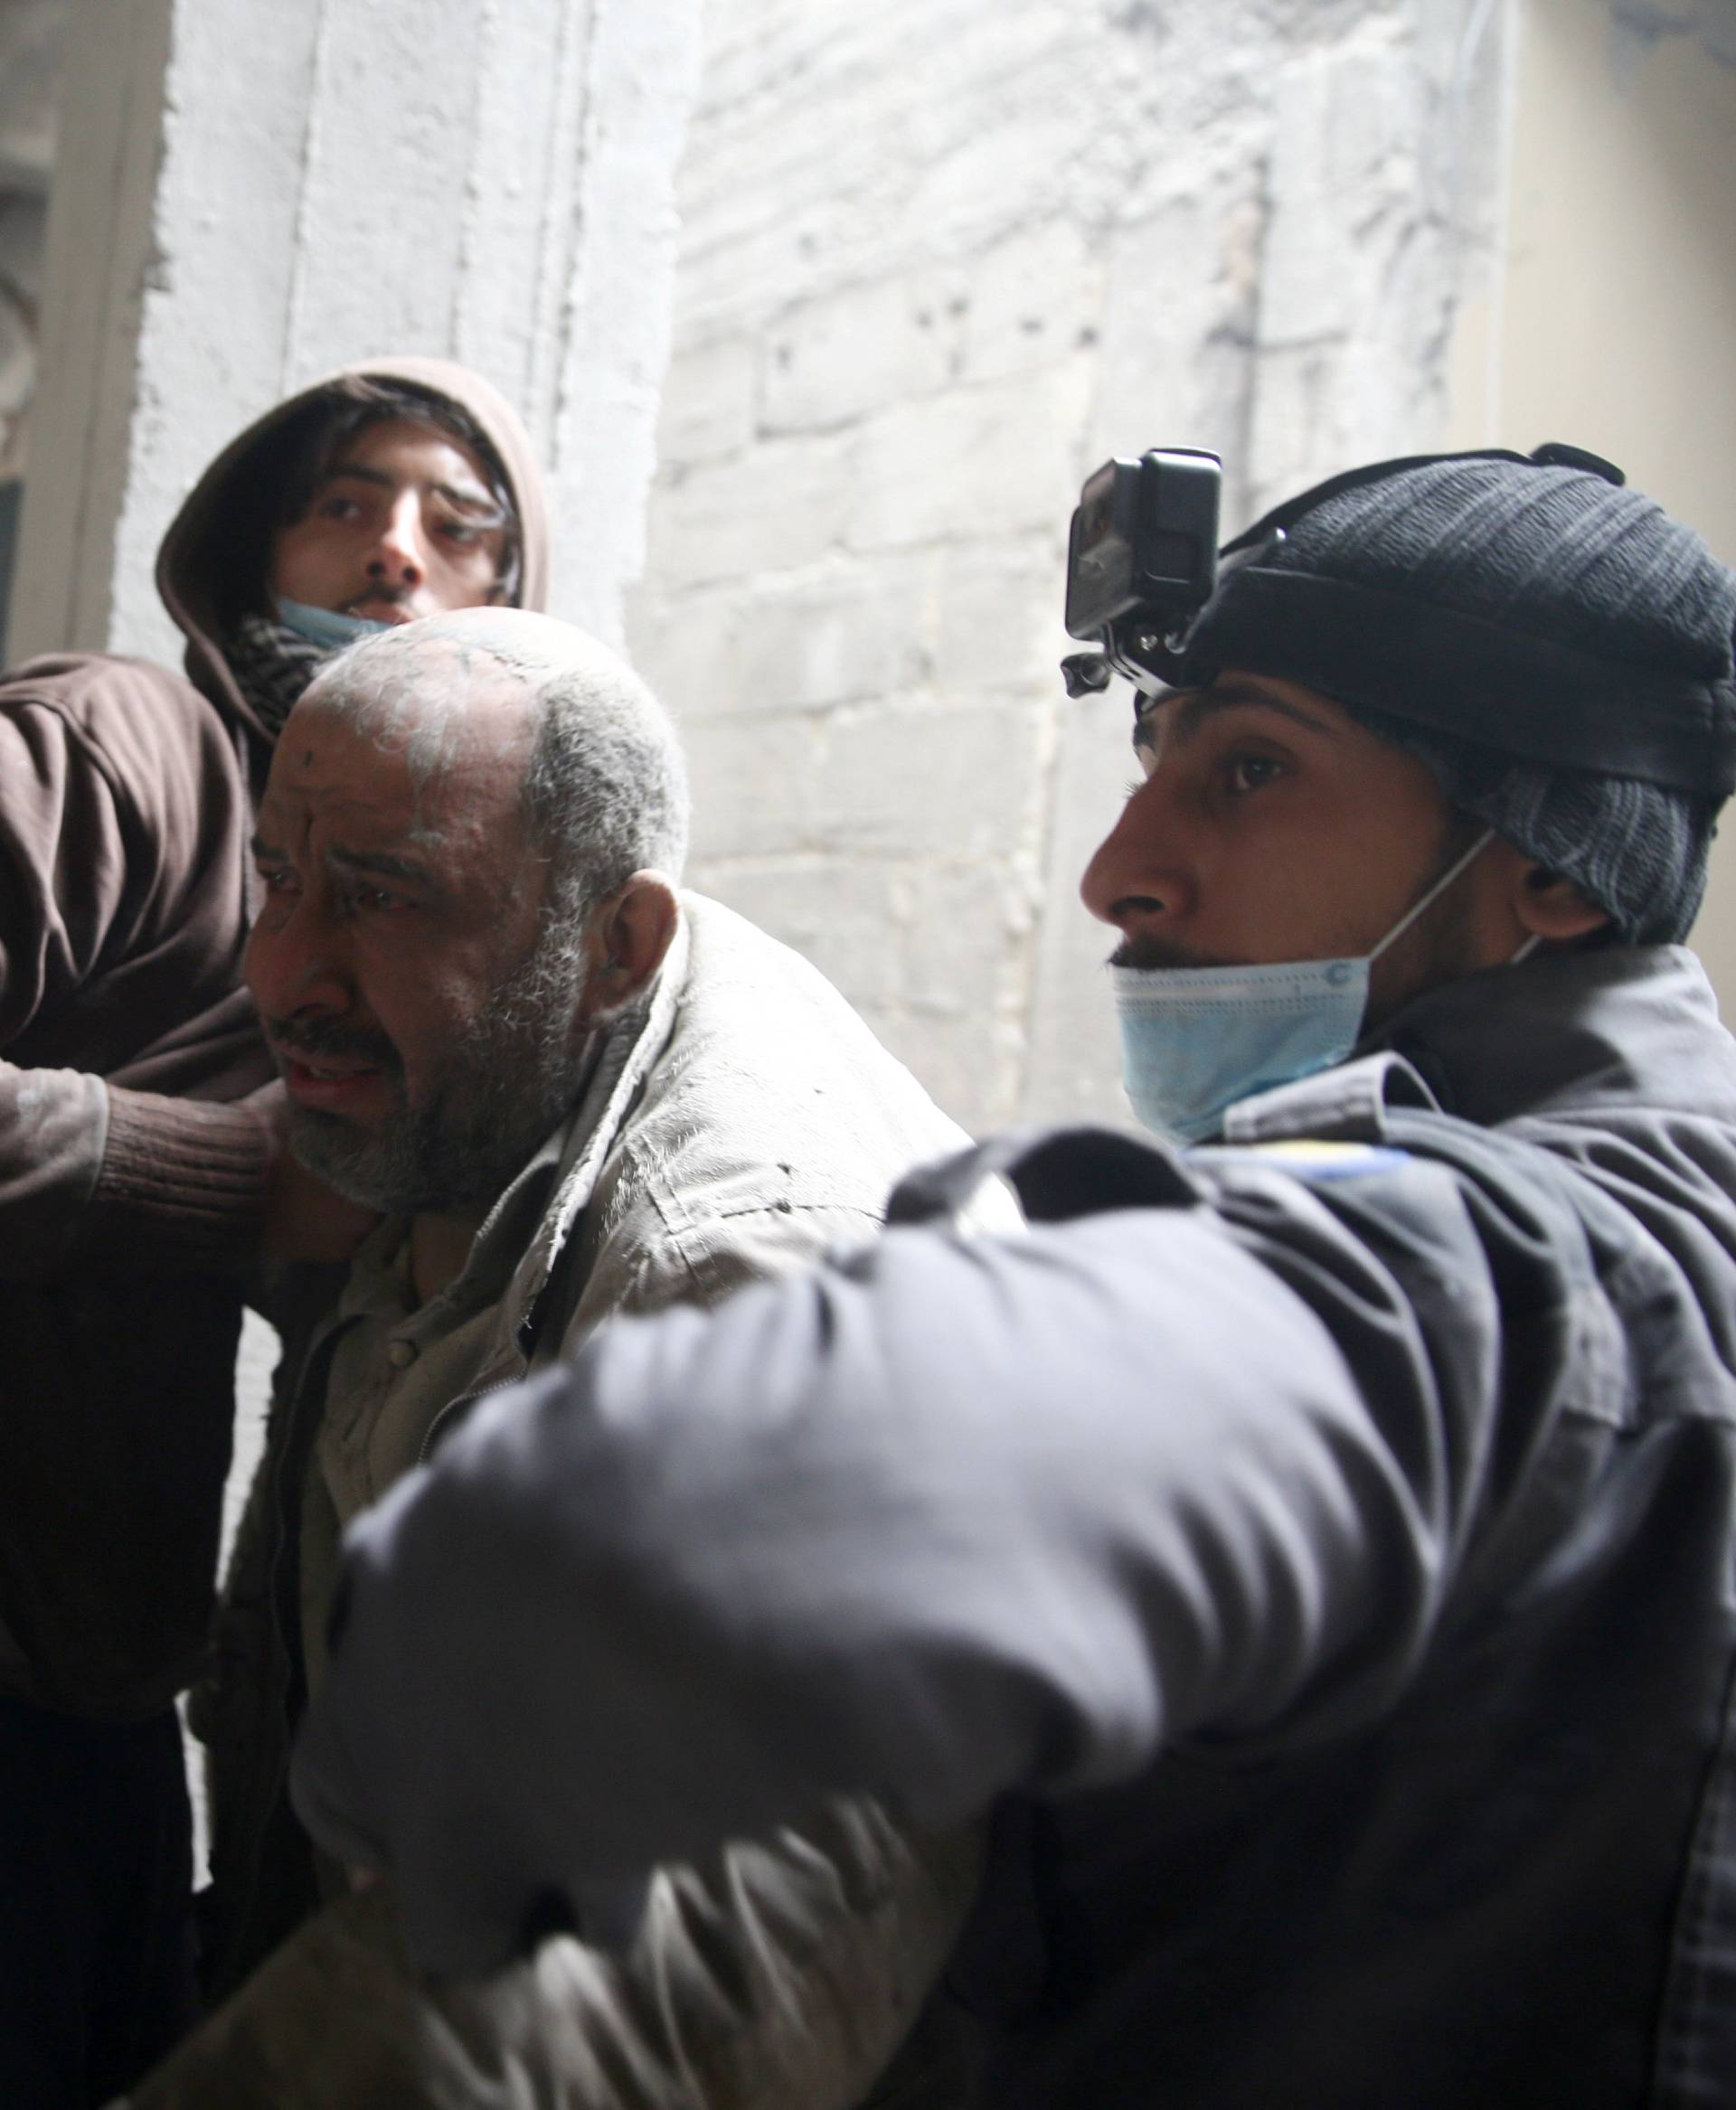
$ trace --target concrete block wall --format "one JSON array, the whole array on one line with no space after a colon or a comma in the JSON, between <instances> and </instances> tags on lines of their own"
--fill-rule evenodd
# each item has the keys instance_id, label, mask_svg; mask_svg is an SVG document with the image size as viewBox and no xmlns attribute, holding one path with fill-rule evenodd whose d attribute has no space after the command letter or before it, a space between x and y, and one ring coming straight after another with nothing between
<instances>
[{"instance_id":1,"label":"concrete block wall","mask_svg":"<svg viewBox=\"0 0 1736 2110\"><path fill-rule=\"evenodd\" d=\"M629 644L686 730L699 809L691 877L814 956L958 1116L971 1126L1121 1108L1101 962L1108 942L1075 901L1076 878L1130 775L1126 697L1069 705L1055 676L1064 536L1080 481L1102 458L1166 440L1222 450L1232 523L1272 495L1360 457L1429 446L1440 429L1454 317L1489 275L1508 29L1506 0L708 0L706 63L683 170L675 351L665 390L645 579L629 605Z\"/></svg>"}]
</instances>

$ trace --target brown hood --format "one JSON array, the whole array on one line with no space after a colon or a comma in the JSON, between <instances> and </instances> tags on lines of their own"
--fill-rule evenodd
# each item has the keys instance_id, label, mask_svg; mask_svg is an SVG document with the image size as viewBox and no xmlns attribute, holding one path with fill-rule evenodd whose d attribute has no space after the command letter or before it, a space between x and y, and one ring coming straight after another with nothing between
<instances>
[{"instance_id":1,"label":"brown hood","mask_svg":"<svg viewBox=\"0 0 1736 2110\"><path fill-rule=\"evenodd\" d=\"M466 410L492 443L511 485L523 538L522 581L516 605L533 610L544 608L548 578L548 518L542 481L524 426L503 395L476 372L445 360L409 355L361 362L326 375L272 408L231 443L208 467L167 529L157 556L156 582L164 605L188 641L184 662L187 676L200 690L269 744L271 737L240 692L222 645L235 593L234 523L258 511L246 498L250 466L267 439L319 389L346 376L403 383L439 394Z\"/></svg>"}]
</instances>

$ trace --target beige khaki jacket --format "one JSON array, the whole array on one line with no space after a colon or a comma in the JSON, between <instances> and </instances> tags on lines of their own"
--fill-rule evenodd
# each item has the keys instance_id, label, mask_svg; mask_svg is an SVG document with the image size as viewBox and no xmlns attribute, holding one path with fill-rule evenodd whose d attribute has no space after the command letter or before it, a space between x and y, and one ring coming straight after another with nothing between
<instances>
[{"instance_id":1,"label":"beige khaki jacket","mask_svg":"<svg viewBox=\"0 0 1736 2110\"><path fill-rule=\"evenodd\" d=\"M950 1949L975 1884L973 1844L915 1841L871 1804L839 1805L778 1839L734 1847L711 1867L661 1871L631 1936L608 1952L561 1933L489 1981L434 1989L411 1976L398 1945L389 1889L344 1895L340 1872L318 1870L283 1788L288 1746L311 1674L301 1637L319 1647L340 1518L382 1493L484 1393L555 1360L609 1315L718 1299L742 1284L806 1266L835 1243L873 1234L893 1180L911 1163L955 1150L965 1139L814 968L719 904L685 895L676 941L647 1003L610 1033L577 1110L490 1213L459 1280L422 1308L392 1295L392 1255L402 1228L385 1225L349 1271L308 1271L292 1286L280 1392L227 1591L219 1676L195 1700L194 1720L209 1748L213 1823L212 1977L221 2009L137 2094L137 2110L330 2110L404 2105L837 2110L863 2100L932 2100L902 2079L873 2095ZM646 1651L646 1681L692 1674ZM511 1723L477 1723L478 1737L513 1734Z\"/></svg>"}]
</instances>

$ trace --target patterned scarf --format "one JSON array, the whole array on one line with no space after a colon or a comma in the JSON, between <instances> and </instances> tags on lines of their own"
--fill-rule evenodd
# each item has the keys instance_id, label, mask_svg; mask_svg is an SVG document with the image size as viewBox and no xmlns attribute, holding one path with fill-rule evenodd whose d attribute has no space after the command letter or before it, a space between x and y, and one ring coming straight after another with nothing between
<instances>
[{"instance_id":1,"label":"patterned scarf","mask_svg":"<svg viewBox=\"0 0 1736 2110\"><path fill-rule=\"evenodd\" d=\"M276 739L302 692L334 653L313 644L281 623L251 613L241 617L227 639L226 659L242 694L268 731Z\"/></svg>"}]
</instances>

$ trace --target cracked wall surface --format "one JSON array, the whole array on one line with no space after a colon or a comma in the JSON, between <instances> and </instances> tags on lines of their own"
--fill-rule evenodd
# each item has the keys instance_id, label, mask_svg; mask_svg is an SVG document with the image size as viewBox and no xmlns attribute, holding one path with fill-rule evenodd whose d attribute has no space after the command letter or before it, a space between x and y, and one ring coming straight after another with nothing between
<instances>
[{"instance_id":1,"label":"cracked wall surface","mask_svg":"<svg viewBox=\"0 0 1736 2110\"><path fill-rule=\"evenodd\" d=\"M665 394L646 578L629 609L630 643L684 726L699 806L692 877L815 957L957 1116L975 1127L1026 1116L1122 1113L1102 959L1109 941L1076 902L1075 881L1131 774L1124 696L1066 703L1055 673L1065 530L1081 477L1101 459L1163 442L1213 446L1227 457L1226 524L1346 462L1429 447L1443 430L1457 318L1493 269L1510 10L1475 0L888 0L871 11L835 0L710 0L707 61L684 163L676 348Z\"/></svg>"}]
</instances>

